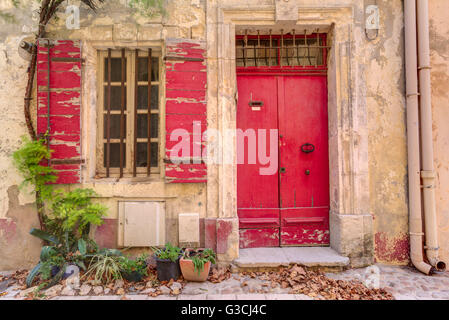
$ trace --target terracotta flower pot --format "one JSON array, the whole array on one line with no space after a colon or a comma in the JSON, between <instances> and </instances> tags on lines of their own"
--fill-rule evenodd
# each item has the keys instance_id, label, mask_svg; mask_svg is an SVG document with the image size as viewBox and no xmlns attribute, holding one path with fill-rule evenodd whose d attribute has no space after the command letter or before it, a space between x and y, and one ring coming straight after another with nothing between
<instances>
[{"instance_id":1,"label":"terracotta flower pot","mask_svg":"<svg viewBox=\"0 0 449 320\"><path fill-rule=\"evenodd\" d=\"M180 266L182 274L185 280L195 282L203 282L207 280L210 270L211 266L211 262L204 263L204 267L202 271L198 272L198 270L195 270L194 264L193 264L192 260L181 258L180 261Z\"/></svg>"}]
</instances>

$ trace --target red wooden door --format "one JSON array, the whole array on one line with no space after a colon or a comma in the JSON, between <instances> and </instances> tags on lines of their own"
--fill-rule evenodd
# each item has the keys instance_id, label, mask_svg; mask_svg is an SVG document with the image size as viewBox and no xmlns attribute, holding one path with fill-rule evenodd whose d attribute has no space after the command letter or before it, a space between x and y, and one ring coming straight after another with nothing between
<instances>
[{"instance_id":1,"label":"red wooden door","mask_svg":"<svg viewBox=\"0 0 449 320\"><path fill-rule=\"evenodd\" d=\"M279 112L280 158L280 201L281 223L281 245L329 245L329 171L328 148L328 121L326 76L286 76L278 78Z\"/></svg>"},{"instance_id":2,"label":"red wooden door","mask_svg":"<svg viewBox=\"0 0 449 320\"><path fill-rule=\"evenodd\" d=\"M259 129L278 130L277 79L272 76L238 76L238 91L239 95L237 113L237 145L237 155L243 164L239 164L237 170L237 201L240 229L240 247L268 247L279 246L279 230L280 226L279 201L279 185L277 172L273 175L261 175L260 170L263 166L257 154L258 150L257 135ZM262 101L264 105L259 105L255 102L251 105L251 101ZM239 141L239 136L243 138L243 134L250 136ZM268 145L269 132L266 136Z\"/></svg>"},{"instance_id":3,"label":"red wooden door","mask_svg":"<svg viewBox=\"0 0 449 320\"><path fill-rule=\"evenodd\" d=\"M248 145L248 139L237 139L237 151L239 162L237 172L237 201L240 226L240 248L260 247L329 245L329 178L327 89L325 76L310 76L238 75L238 89L237 128L249 135L253 130L257 133L259 129L279 129L279 171L273 175L261 175L259 169L263 166L256 152L256 161L248 163L252 152Z\"/></svg>"}]
</instances>

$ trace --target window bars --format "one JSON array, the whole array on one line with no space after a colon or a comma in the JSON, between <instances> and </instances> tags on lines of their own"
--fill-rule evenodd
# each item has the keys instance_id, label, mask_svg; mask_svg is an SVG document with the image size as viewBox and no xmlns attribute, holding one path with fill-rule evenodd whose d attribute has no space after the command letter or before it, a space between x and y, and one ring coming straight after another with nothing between
<instances>
[{"instance_id":1,"label":"window bars","mask_svg":"<svg viewBox=\"0 0 449 320\"><path fill-rule=\"evenodd\" d=\"M236 43L236 53L237 67L242 67L246 68L251 67L291 67L297 69L317 69L326 67L327 54L330 47L326 45L326 34L316 32L308 35L305 29L304 34L297 34L295 30L285 34L283 29L279 35L273 35L271 29L268 35L261 35L259 30L257 30L257 35L249 35L246 29L243 36L237 36Z\"/></svg>"},{"instance_id":2,"label":"window bars","mask_svg":"<svg viewBox=\"0 0 449 320\"><path fill-rule=\"evenodd\" d=\"M111 167L116 167L116 154L112 160L112 153L119 151L119 177L123 178L126 165L126 146L129 142L126 126L127 120L126 115L131 110L127 110L127 78L134 82L134 93L133 118L133 127L132 138L133 142L132 161L132 176L136 177L138 172L136 168L141 167L142 162L146 167L146 175L150 176L153 157L152 151L157 153L157 150L152 150L152 107L153 95L158 93L152 92L152 78L153 72L152 49L150 48L146 57L139 57L139 49L135 49L134 65L135 63L134 77L127 77L127 56L126 49L121 49L121 54L120 58L112 58L112 49L108 49L105 64L105 76L106 87L104 91L105 109L104 133L106 142L104 145L104 164L107 179L111 176ZM142 144L142 139L146 145L146 161L138 158L138 152L139 144ZM146 106L137 105L142 101L141 96L146 94L139 91L144 81L147 87L147 97ZM112 116L120 116L119 127L119 134L112 128L117 129L112 122ZM120 100L112 89L120 87ZM146 123L139 123L139 116L146 116ZM143 68L147 67L147 70L142 70L141 63L143 59L147 59L147 63L142 63ZM117 147L116 138L119 138L119 148L114 148ZM119 103L121 109L117 110L117 105L112 103ZM141 132L146 127L146 137ZM146 71L148 79L144 79ZM147 110L142 112L141 107Z\"/></svg>"}]
</instances>

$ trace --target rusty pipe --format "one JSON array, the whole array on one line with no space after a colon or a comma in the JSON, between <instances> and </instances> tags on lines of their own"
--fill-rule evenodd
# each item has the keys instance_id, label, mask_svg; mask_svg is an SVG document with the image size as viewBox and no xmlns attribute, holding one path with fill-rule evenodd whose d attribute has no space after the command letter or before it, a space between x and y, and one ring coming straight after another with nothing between
<instances>
[{"instance_id":1,"label":"rusty pipe","mask_svg":"<svg viewBox=\"0 0 449 320\"><path fill-rule=\"evenodd\" d=\"M426 254L430 264L438 270L443 272L446 268L446 264L439 259L439 248L437 226L437 220L435 198L435 186L436 178L434 166L434 162L432 120L431 87L430 47L429 42L429 23L428 0L417 0L417 8L418 49L419 75L421 131L422 154L421 152L422 168L421 175L423 186L424 219L425 223Z\"/></svg>"},{"instance_id":2,"label":"rusty pipe","mask_svg":"<svg viewBox=\"0 0 449 320\"><path fill-rule=\"evenodd\" d=\"M407 117L407 133L408 155L409 207L410 254L412 263L417 269L426 274L430 274L432 267L424 261L423 252L423 236L421 208L420 173L420 156L419 133L418 91L417 58L416 19L416 0L404 0L405 43L406 69L406 95Z\"/></svg>"}]
</instances>

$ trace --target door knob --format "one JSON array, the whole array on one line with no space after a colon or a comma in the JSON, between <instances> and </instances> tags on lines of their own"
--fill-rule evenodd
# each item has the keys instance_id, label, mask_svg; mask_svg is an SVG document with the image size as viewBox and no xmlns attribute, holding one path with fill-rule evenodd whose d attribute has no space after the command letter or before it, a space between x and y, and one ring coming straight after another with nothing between
<instances>
[{"instance_id":1,"label":"door knob","mask_svg":"<svg viewBox=\"0 0 449 320\"><path fill-rule=\"evenodd\" d=\"M305 169L305 174L307 175L311 175L309 174L311 173L309 169L307 169L306 171Z\"/></svg>"},{"instance_id":2,"label":"door knob","mask_svg":"<svg viewBox=\"0 0 449 320\"><path fill-rule=\"evenodd\" d=\"M281 167L280 169L280 173L285 173L286 172L286 168L285 167Z\"/></svg>"}]
</instances>

